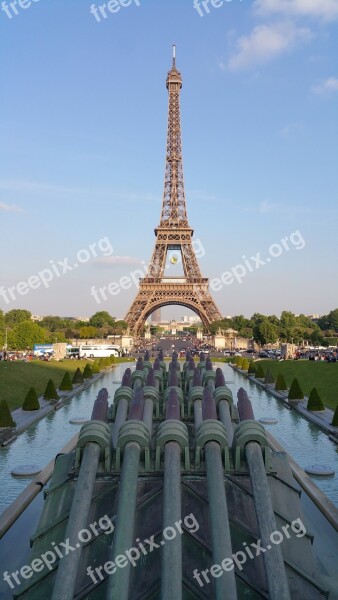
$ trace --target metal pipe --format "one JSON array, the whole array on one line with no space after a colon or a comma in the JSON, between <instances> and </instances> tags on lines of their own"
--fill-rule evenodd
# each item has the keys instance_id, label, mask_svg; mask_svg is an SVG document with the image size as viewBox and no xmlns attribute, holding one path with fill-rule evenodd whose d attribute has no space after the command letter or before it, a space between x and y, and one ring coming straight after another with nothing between
<instances>
[{"instance_id":1,"label":"metal pipe","mask_svg":"<svg viewBox=\"0 0 338 600\"><path fill-rule=\"evenodd\" d=\"M164 490L163 513L163 531L167 527L173 527L175 523L181 519L181 449L179 443L173 441L165 443L164 454ZM181 536L179 535L163 545L162 562L161 600L182 600L182 547ZM180 419L180 405L176 389L174 389L169 392L166 409L166 419Z\"/></svg>"},{"instance_id":2,"label":"metal pipe","mask_svg":"<svg viewBox=\"0 0 338 600\"><path fill-rule=\"evenodd\" d=\"M116 557L120 554L124 554L127 549L133 547L134 540L135 513L137 494L137 485L140 456L140 445L135 442L129 442L125 445L120 483L116 521L112 551L110 559L115 564ZM128 600L130 579L131 563L130 562L123 568L118 568L114 574L109 576L106 596L107 600Z\"/></svg>"},{"instance_id":3,"label":"metal pipe","mask_svg":"<svg viewBox=\"0 0 338 600\"><path fill-rule=\"evenodd\" d=\"M205 446L205 457L207 480L212 545L213 561L216 564L221 564L224 558L232 556L232 548L227 503L224 484L224 474L220 447L217 441L209 441ZM223 573L222 577L215 579L215 600L237 600L237 594L235 576L234 570ZM217 419L217 412L214 398L210 389L206 387L203 393L203 420Z\"/></svg>"},{"instance_id":4,"label":"metal pipe","mask_svg":"<svg viewBox=\"0 0 338 600\"><path fill-rule=\"evenodd\" d=\"M196 432L203 419L202 416L202 397L197 399L194 402L194 412L195 432ZM197 387L202 387L201 374L199 370L199 369L195 369L194 374L192 385L192 388Z\"/></svg>"},{"instance_id":5,"label":"metal pipe","mask_svg":"<svg viewBox=\"0 0 338 600\"><path fill-rule=\"evenodd\" d=\"M89 442L85 446L71 508L65 533L65 537L76 550L72 552L60 559L58 567L52 596L52 600L72 600L74 596L78 570L80 562L82 547L79 543L79 532L86 528L89 514L96 477L97 469L101 452L101 448L97 443ZM104 417L96 420L105 420L108 406L108 392L104 387L100 392L95 402L92 415Z\"/></svg>"},{"instance_id":6,"label":"metal pipe","mask_svg":"<svg viewBox=\"0 0 338 600\"><path fill-rule=\"evenodd\" d=\"M145 394L144 405L143 420L147 426L150 435L151 437L152 430L153 412L154 408L153 403L153 398L149 397ZM152 387L156 390L156 383L154 375L154 368L150 368L148 373L146 385Z\"/></svg>"},{"instance_id":7,"label":"metal pipe","mask_svg":"<svg viewBox=\"0 0 338 600\"><path fill-rule=\"evenodd\" d=\"M230 410L228 401L226 399L222 400L222 399L218 402L219 417L224 426L226 430L229 448L232 444L233 440L233 426L231 418ZM223 371L219 368L216 369L215 387L216 389L220 387L226 387L226 385Z\"/></svg>"},{"instance_id":8,"label":"metal pipe","mask_svg":"<svg viewBox=\"0 0 338 600\"><path fill-rule=\"evenodd\" d=\"M116 519L116 524L112 549L111 554L111 560L114 564L117 556L124 553L126 550L133 546L137 495L138 486L137 485L139 469L140 455L141 451L139 443L132 441L126 444L124 450ZM128 600L129 595L131 564L129 561L125 568L118 568L115 573L109 576L106 596L107 600ZM144 406L143 389L136 388L128 416L128 420L142 420Z\"/></svg>"},{"instance_id":9,"label":"metal pipe","mask_svg":"<svg viewBox=\"0 0 338 600\"><path fill-rule=\"evenodd\" d=\"M258 527L262 546L271 548L263 554L263 557L269 593L270 600L290 600L290 594L283 557L280 545L271 544L270 536L277 528L271 497L260 445L256 442L248 442L245 447L245 454L248 465ZM251 403L245 390L241 387L237 393L238 399L238 409L241 422L250 419L254 419L254 415Z\"/></svg>"}]
</instances>

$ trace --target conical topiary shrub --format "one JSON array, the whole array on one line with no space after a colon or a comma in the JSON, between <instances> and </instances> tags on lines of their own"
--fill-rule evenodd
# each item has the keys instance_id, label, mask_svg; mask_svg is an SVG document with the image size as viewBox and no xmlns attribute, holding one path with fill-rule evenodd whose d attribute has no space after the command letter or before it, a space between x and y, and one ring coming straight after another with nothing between
<instances>
[{"instance_id":1,"label":"conical topiary shrub","mask_svg":"<svg viewBox=\"0 0 338 600\"><path fill-rule=\"evenodd\" d=\"M100 368L98 362L95 361L92 365L92 373L94 374L98 374L100 372Z\"/></svg>"},{"instance_id":2,"label":"conical topiary shrub","mask_svg":"<svg viewBox=\"0 0 338 600\"><path fill-rule=\"evenodd\" d=\"M53 380L51 378L48 382L43 396L45 400L57 400L58 398L58 396L56 388Z\"/></svg>"},{"instance_id":3,"label":"conical topiary shrub","mask_svg":"<svg viewBox=\"0 0 338 600\"><path fill-rule=\"evenodd\" d=\"M80 368L77 368L73 375L72 382L74 384L82 384L84 380L84 378Z\"/></svg>"},{"instance_id":4,"label":"conical topiary shrub","mask_svg":"<svg viewBox=\"0 0 338 600\"><path fill-rule=\"evenodd\" d=\"M36 391L33 387L31 387L28 392L22 406L22 409L26 411L30 411L39 410L40 406L38 398Z\"/></svg>"},{"instance_id":5,"label":"conical topiary shrub","mask_svg":"<svg viewBox=\"0 0 338 600\"><path fill-rule=\"evenodd\" d=\"M304 394L296 377L292 382L292 383L289 390L288 399L290 401L298 401L304 399Z\"/></svg>"},{"instance_id":6,"label":"conical topiary shrub","mask_svg":"<svg viewBox=\"0 0 338 600\"><path fill-rule=\"evenodd\" d=\"M273 384L275 383L275 379L270 369L267 369L267 370L264 383L267 384Z\"/></svg>"},{"instance_id":7,"label":"conical topiary shrub","mask_svg":"<svg viewBox=\"0 0 338 600\"><path fill-rule=\"evenodd\" d=\"M248 371L249 374L256 374L256 366L254 362L255 361L250 361Z\"/></svg>"},{"instance_id":8,"label":"conical topiary shrub","mask_svg":"<svg viewBox=\"0 0 338 600\"><path fill-rule=\"evenodd\" d=\"M287 386L283 375L280 373L279 373L276 379L275 388L276 391L283 391L287 390Z\"/></svg>"},{"instance_id":9,"label":"conical topiary shrub","mask_svg":"<svg viewBox=\"0 0 338 600\"><path fill-rule=\"evenodd\" d=\"M261 362L260 361L257 365L255 378L256 377L258 379L265 379L265 373Z\"/></svg>"},{"instance_id":10,"label":"conical topiary shrub","mask_svg":"<svg viewBox=\"0 0 338 600\"><path fill-rule=\"evenodd\" d=\"M247 371L248 371L249 367L249 360L245 358L243 358L242 361L242 370Z\"/></svg>"},{"instance_id":11,"label":"conical topiary shrub","mask_svg":"<svg viewBox=\"0 0 338 600\"><path fill-rule=\"evenodd\" d=\"M313 388L310 393L307 405L307 410L314 411L321 411L325 410L325 407L316 388Z\"/></svg>"},{"instance_id":12,"label":"conical topiary shrub","mask_svg":"<svg viewBox=\"0 0 338 600\"><path fill-rule=\"evenodd\" d=\"M6 400L4 400L0 402L0 428L13 427L15 426L15 423L13 419L10 411L9 406Z\"/></svg>"},{"instance_id":13,"label":"conical topiary shrub","mask_svg":"<svg viewBox=\"0 0 338 600\"><path fill-rule=\"evenodd\" d=\"M100 370L104 369L105 367L105 360L104 358L100 358L99 362L98 363Z\"/></svg>"},{"instance_id":14,"label":"conical topiary shrub","mask_svg":"<svg viewBox=\"0 0 338 600\"><path fill-rule=\"evenodd\" d=\"M332 425L336 427L338 427L338 404L337 406L334 413L332 421Z\"/></svg>"},{"instance_id":15,"label":"conical topiary shrub","mask_svg":"<svg viewBox=\"0 0 338 600\"><path fill-rule=\"evenodd\" d=\"M115 356L111 354L109 358L110 360L110 364L116 363L115 362Z\"/></svg>"},{"instance_id":16,"label":"conical topiary shrub","mask_svg":"<svg viewBox=\"0 0 338 600\"><path fill-rule=\"evenodd\" d=\"M110 358L108 357L107 356L104 360L105 367L110 367L111 365Z\"/></svg>"},{"instance_id":17,"label":"conical topiary shrub","mask_svg":"<svg viewBox=\"0 0 338 600\"><path fill-rule=\"evenodd\" d=\"M59 387L59 390L64 391L69 391L73 389L73 387L71 379L69 372L66 372Z\"/></svg>"},{"instance_id":18,"label":"conical topiary shrub","mask_svg":"<svg viewBox=\"0 0 338 600\"><path fill-rule=\"evenodd\" d=\"M88 362L85 366L83 373L83 377L84 379L88 379L92 378L92 371L91 366Z\"/></svg>"}]
</instances>

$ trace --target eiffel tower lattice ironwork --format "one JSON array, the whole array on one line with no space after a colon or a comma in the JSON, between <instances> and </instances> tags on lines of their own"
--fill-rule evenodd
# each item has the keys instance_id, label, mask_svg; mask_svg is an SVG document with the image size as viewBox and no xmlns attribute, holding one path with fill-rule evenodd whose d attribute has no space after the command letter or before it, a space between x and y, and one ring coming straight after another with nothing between
<instances>
[{"instance_id":1,"label":"eiffel tower lattice ironwork","mask_svg":"<svg viewBox=\"0 0 338 600\"><path fill-rule=\"evenodd\" d=\"M208 279L202 277L192 243L193 231L189 225L187 216L183 175L180 112L180 92L182 85L181 73L176 69L175 45L173 51L173 65L167 76L166 85L169 95L168 125L166 163L163 200L160 224L155 230L156 239L155 246L147 275L140 280L138 293L125 318L130 331L134 335L138 335L148 316L158 308L168 305L183 305L198 314L206 328L211 322L222 317L209 291ZM179 250L181 254L184 277L172 278L164 276L168 251Z\"/></svg>"}]
</instances>

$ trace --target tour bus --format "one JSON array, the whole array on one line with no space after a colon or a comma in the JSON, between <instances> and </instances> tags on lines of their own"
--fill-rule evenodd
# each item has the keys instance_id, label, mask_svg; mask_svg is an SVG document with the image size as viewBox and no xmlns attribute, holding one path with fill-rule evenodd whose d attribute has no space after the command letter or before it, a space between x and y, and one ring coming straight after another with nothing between
<instances>
[{"instance_id":1,"label":"tour bus","mask_svg":"<svg viewBox=\"0 0 338 600\"><path fill-rule=\"evenodd\" d=\"M80 358L101 358L108 357L112 355L115 357L119 357L121 354L121 348L116 345L105 345L102 344L98 345L80 345Z\"/></svg>"}]
</instances>

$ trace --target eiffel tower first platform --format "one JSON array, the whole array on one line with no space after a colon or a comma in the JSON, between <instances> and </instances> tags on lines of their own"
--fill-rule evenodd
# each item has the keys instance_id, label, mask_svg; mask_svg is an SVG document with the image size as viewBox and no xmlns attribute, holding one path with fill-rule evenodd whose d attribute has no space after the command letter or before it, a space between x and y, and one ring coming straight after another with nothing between
<instances>
[{"instance_id":1,"label":"eiffel tower first platform","mask_svg":"<svg viewBox=\"0 0 338 600\"><path fill-rule=\"evenodd\" d=\"M215 320L223 318L209 292L208 278L202 277L192 243L193 229L189 226L186 208L182 159L182 151L180 113L180 91L182 87L182 77L176 67L175 46L173 46L173 64L166 81L169 97L167 144L165 177L162 210L160 224L155 230L156 241L152 257L146 277L140 279L138 293L125 318L131 333L137 337L148 316L158 308L168 305L182 305L194 311L200 318L206 328ZM172 278L164 276L168 251L180 251L184 276Z\"/></svg>"}]
</instances>

